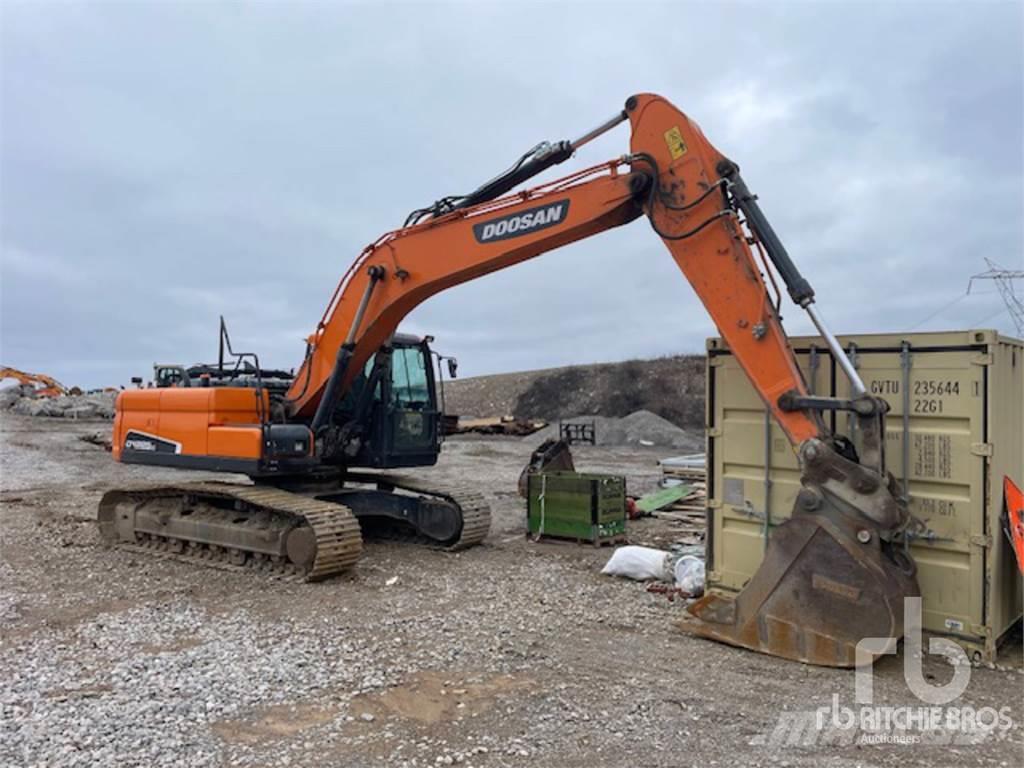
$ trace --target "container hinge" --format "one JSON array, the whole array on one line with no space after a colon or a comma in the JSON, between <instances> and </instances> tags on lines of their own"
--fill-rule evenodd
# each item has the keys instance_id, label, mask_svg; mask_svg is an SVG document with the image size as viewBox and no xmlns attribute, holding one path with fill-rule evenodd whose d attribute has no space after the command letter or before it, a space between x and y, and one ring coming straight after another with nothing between
<instances>
[{"instance_id":1,"label":"container hinge","mask_svg":"<svg viewBox=\"0 0 1024 768\"><path fill-rule=\"evenodd\" d=\"M723 435L723 431L721 427L710 427L705 430L706 436L714 438L716 437L720 437Z\"/></svg>"},{"instance_id":2,"label":"container hinge","mask_svg":"<svg viewBox=\"0 0 1024 768\"><path fill-rule=\"evenodd\" d=\"M983 548L990 548L992 545L992 536L985 534L974 534L976 535L971 535L969 540L971 545L977 546Z\"/></svg>"},{"instance_id":3,"label":"container hinge","mask_svg":"<svg viewBox=\"0 0 1024 768\"><path fill-rule=\"evenodd\" d=\"M707 363L709 367L721 367L725 361L724 357L715 355L717 356L712 356L708 359Z\"/></svg>"},{"instance_id":4,"label":"container hinge","mask_svg":"<svg viewBox=\"0 0 1024 768\"><path fill-rule=\"evenodd\" d=\"M984 366L992 365L994 361L993 353L980 353L971 358L971 363L975 365Z\"/></svg>"},{"instance_id":5,"label":"container hinge","mask_svg":"<svg viewBox=\"0 0 1024 768\"><path fill-rule=\"evenodd\" d=\"M706 501L706 507L710 509L720 509L724 506L720 499L711 499Z\"/></svg>"},{"instance_id":6,"label":"container hinge","mask_svg":"<svg viewBox=\"0 0 1024 768\"><path fill-rule=\"evenodd\" d=\"M971 443L971 452L973 455L985 457L992 457L994 452L992 443Z\"/></svg>"}]
</instances>

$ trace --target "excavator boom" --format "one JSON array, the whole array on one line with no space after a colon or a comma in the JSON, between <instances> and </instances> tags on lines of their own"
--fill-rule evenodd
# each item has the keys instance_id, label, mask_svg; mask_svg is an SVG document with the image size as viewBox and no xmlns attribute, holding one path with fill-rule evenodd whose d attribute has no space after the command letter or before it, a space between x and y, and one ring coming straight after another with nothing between
<instances>
[{"instance_id":1,"label":"excavator boom","mask_svg":"<svg viewBox=\"0 0 1024 768\"><path fill-rule=\"evenodd\" d=\"M20 384L33 387L35 396L40 397L55 397L65 394L68 390L59 382L48 375L28 373L14 368L0 365L0 380L11 378L17 380Z\"/></svg>"},{"instance_id":2,"label":"excavator boom","mask_svg":"<svg viewBox=\"0 0 1024 768\"><path fill-rule=\"evenodd\" d=\"M715 169L724 164L734 168L704 137L699 128L667 101L651 94L632 97L620 117L598 128L604 130L627 118L632 126L631 155L516 194L460 209L387 234L364 250L344 275L310 342L310 352L287 397L292 415L315 418L314 431L324 428L336 401L371 355L395 332L400 321L421 302L443 290L629 222L645 213L794 445L823 433L822 422L815 411L782 411L777 401L784 392L806 396L805 386L739 219L741 213L729 204L728 179ZM594 136L588 133L576 146Z\"/></svg>"},{"instance_id":3,"label":"excavator boom","mask_svg":"<svg viewBox=\"0 0 1024 768\"><path fill-rule=\"evenodd\" d=\"M693 607L695 633L790 659L837 666L854 665L857 641L866 636L899 638L902 634L902 598L918 594L913 564L902 542L909 515L894 490L884 462L884 401L869 395L814 305L814 291L787 254L734 163L717 150L690 118L660 96L643 94L628 98L622 111L576 141L537 145L509 170L468 195L447 197L412 213L402 228L385 234L363 250L343 276L308 343L306 359L288 389L277 401L235 389L123 395L118 408L131 409L131 397L140 403L136 424L155 420L160 435L142 435L158 451L177 453L242 445L264 474L350 464L373 439L363 418L379 386L385 386L399 323L420 303L442 291L644 216L694 289L752 383L794 447L801 462L803 486L791 518L773 532L762 567L736 599L712 594ZM792 300L810 315L853 385L850 401L810 396L780 321L779 305L765 281L775 269ZM509 194L515 186L571 156L575 149L624 121L631 126L630 154L537 187ZM859 445L827 432L821 412L831 409L850 410L860 438ZM293 535L290 523L281 525L279 551L297 552L313 563L316 532ZM198 437L183 451L182 443L159 438L188 417ZM295 446L295 462L266 461L267 450ZM438 494L433 507L401 512L428 519L437 506L454 503L451 495ZM161 416L161 397L185 415L180 422ZM380 496L349 496L350 503L379 503ZM486 532L486 522L477 523L471 540L478 541ZM436 539L455 541L459 525ZM126 456L115 431L115 458ZM411 413L412 423L424 424L423 411ZM154 453L145 463L172 462ZM268 424L275 412L282 423Z\"/></svg>"}]
</instances>

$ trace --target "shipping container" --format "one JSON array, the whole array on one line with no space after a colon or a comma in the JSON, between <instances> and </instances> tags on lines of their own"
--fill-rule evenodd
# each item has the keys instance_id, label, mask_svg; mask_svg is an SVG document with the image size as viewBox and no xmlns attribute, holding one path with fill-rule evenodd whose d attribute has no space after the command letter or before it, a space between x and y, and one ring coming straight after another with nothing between
<instances>
[{"instance_id":1,"label":"shipping container","mask_svg":"<svg viewBox=\"0 0 1024 768\"><path fill-rule=\"evenodd\" d=\"M994 660L998 644L1022 614L1022 578L1001 525L1003 477L1024 483L1024 343L987 330L932 333L852 335L839 337L870 393L884 398L891 406L886 425L886 461L908 502L911 514L924 522L925 530L911 545L922 593L924 630L956 640L977 659ZM790 515L799 485L799 466L787 438L766 413L766 409L722 339L707 340L708 590L732 595L743 587L759 566L770 531ZM793 337L792 342L808 387L815 394L849 398L850 386L820 337ZM824 417L834 431L857 439L848 413L828 412Z\"/></svg>"}]
</instances>

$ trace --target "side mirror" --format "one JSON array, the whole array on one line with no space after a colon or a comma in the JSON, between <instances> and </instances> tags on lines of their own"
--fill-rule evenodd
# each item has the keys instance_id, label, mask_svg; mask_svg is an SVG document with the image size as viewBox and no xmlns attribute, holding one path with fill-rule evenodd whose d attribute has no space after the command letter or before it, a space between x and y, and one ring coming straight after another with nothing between
<instances>
[{"instance_id":1,"label":"side mirror","mask_svg":"<svg viewBox=\"0 0 1024 768\"><path fill-rule=\"evenodd\" d=\"M457 376L457 371L458 363L456 359L452 357L447 357L447 365L450 378L455 379Z\"/></svg>"},{"instance_id":2,"label":"side mirror","mask_svg":"<svg viewBox=\"0 0 1024 768\"><path fill-rule=\"evenodd\" d=\"M140 377L131 377L131 383L141 388L142 382L143 384L143 379Z\"/></svg>"}]
</instances>

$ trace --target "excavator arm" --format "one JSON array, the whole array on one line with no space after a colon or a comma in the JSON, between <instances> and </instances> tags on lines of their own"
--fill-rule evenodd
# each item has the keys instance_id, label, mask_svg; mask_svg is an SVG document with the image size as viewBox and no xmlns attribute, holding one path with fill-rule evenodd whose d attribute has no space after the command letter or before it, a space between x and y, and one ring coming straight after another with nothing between
<instances>
[{"instance_id":1,"label":"excavator arm","mask_svg":"<svg viewBox=\"0 0 1024 768\"><path fill-rule=\"evenodd\" d=\"M813 290L790 259L733 162L719 152L688 117L659 95L631 96L622 112L578 141L547 145L471 195L443 200L410 216L406 227L386 234L365 249L342 279L309 344L309 353L286 398L291 417L310 423L321 451L336 450L339 425L331 424L336 405L366 361L392 337L402 319L420 303L443 290L645 216L705 306L758 393L796 449L802 468L802 488L791 518L774 531L761 566L746 588L734 597L711 594L690 607L696 620L686 627L697 634L767 653L818 664L852 666L857 658L856 642L865 637L889 637L894 644L902 634L902 598L920 594L903 537L909 516L884 465L884 401L867 394L853 366L815 308ZM765 277L773 274L769 261L782 279L791 299L808 313L851 381L852 401L809 396ZM629 155L541 186L500 197L515 184L571 155L578 146L625 120L632 130ZM821 414L831 408L851 411L862 437L858 452L850 441L827 433Z\"/></svg>"}]
</instances>

